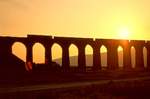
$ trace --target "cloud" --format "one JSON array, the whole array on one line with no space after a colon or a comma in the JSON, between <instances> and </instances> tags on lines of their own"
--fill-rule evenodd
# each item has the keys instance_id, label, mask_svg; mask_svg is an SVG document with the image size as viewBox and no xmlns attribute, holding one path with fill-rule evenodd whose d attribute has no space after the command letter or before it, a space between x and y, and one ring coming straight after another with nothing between
<instances>
[{"instance_id":1,"label":"cloud","mask_svg":"<svg viewBox=\"0 0 150 99\"><path fill-rule=\"evenodd\" d=\"M0 5L1 3L5 4L3 3L11 5L14 7L20 8L23 9L27 9L28 7L27 1L29 0L0 0Z\"/></svg>"}]
</instances>

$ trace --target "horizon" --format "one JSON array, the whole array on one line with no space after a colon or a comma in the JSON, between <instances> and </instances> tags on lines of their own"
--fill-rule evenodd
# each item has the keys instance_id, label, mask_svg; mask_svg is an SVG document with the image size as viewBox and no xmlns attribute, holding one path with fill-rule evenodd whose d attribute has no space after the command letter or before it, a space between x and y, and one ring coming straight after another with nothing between
<instances>
[{"instance_id":1,"label":"horizon","mask_svg":"<svg viewBox=\"0 0 150 99\"><path fill-rule=\"evenodd\" d=\"M98 37L89 37L75 36L67 36L57 35L53 35L43 34L45 35L41 34L29 34L22 36L20 35L16 36L10 35L0 35L0 37L27 37L29 35L42 36L49 36L53 38L56 37L60 37L73 38L84 38L82 39L87 38L95 40L97 39L101 39L104 40L102 39L106 40L104 39L109 40L125 40L132 41L130 40L141 41L150 41L150 38L149 40L147 39L135 39L121 38L106 38L100 37L102 38Z\"/></svg>"},{"instance_id":2,"label":"horizon","mask_svg":"<svg viewBox=\"0 0 150 99\"><path fill-rule=\"evenodd\" d=\"M107 67L107 51L103 52L101 52L101 66L103 67ZM86 64L86 66L93 66L93 54L85 54ZM123 51L124 50L120 49L118 51L118 59L119 57L118 61L118 65L119 67L123 67ZM74 56L69 56L70 64L72 66L78 66L78 55ZM133 49L131 49L131 64L134 68L136 60L135 57L135 50ZM147 52L146 50L143 50L143 56L144 62L144 66L147 67L147 54L146 56ZM62 57L58 57L60 58L58 58L52 60L60 65L62 65Z\"/></svg>"}]
</instances>

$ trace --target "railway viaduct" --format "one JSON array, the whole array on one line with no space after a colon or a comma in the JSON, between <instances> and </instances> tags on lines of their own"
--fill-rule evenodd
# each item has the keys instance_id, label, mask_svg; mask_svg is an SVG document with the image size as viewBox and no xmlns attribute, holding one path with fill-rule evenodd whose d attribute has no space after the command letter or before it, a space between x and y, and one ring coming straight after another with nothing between
<instances>
[{"instance_id":1,"label":"railway viaduct","mask_svg":"<svg viewBox=\"0 0 150 99\"><path fill-rule=\"evenodd\" d=\"M89 44L93 49L93 71L101 70L102 69L101 62L100 49L103 44L107 49L107 69L110 70L114 70L118 69L118 55L117 50L118 46L121 46L123 49L123 69L125 69L129 70L132 68L131 63L131 47L133 46L135 49L136 58L135 69L140 69L142 70L146 68L144 67L143 50L144 46L147 50L147 68L145 69L149 69L150 67L150 41L138 40L127 40L107 39L101 39L83 38L63 37L57 37L38 35L29 35L26 37L5 37L1 36L0 39L0 47L1 45L0 52L0 65L2 66L7 63L8 64L7 60L12 53L12 46L15 42L19 42L23 43L26 47L27 50L26 61L32 63L33 61L33 55L32 48L35 43L41 43L45 48L45 64L53 62L52 61L52 57L51 48L54 43L55 43L59 44L62 48L62 69L67 70L69 70L70 66L69 55L69 46L72 44L76 45L78 49L78 67L80 71L84 71L86 68L85 49L86 45Z\"/></svg>"}]
</instances>

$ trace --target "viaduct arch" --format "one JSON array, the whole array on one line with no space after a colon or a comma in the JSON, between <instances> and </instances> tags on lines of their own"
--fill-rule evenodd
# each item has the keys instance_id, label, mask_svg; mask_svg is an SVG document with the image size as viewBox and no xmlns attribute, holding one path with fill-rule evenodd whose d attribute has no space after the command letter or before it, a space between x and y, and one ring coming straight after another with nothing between
<instances>
[{"instance_id":1,"label":"viaduct arch","mask_svg":"<svg viewBox=\"0 0 150 99\"><path fill-rule=\"evenodd\" d=\"M72 43L73 44L78 48L78 67L80 71L85 71L86 69L86 64L85 49L86 45L90 45L92 47L93 51L93 67L92 65L93 71L101 70L101 60L100 49L103 44L107 49L107 70L115 70L119 68L118 59L118 54L117 50L119 46L122 47L123 51L123 69L129 70L132 69L131 62L131 55L130 50L132 46L135 48L136 52L136 58L135 69L139 69L142 70L146 68L144 68L143 49L144 48L148 49L147 50L147 60L150 60L150 41L138 40L127 40L107 39L101 39L83 38L63 37L41 36L43 35L29 35L26 37L0 37L0 47L1 45L0 54L0 64L4 64L7 63L7 60L12 51L11 47L15 42L19 42L23 43L26 47L27 51L26 60L26 62L33 62L33 54L32 49L34 44L36 43L40 43L44 46L45 50L45 64L51 63L52 61L52 57L51 48L54 43L56 43L60 45L62 49L62 68L65 70L69 70L70 66L69 57L69 47ZM150 61L147 61L147 67L146 69L150 69Z\"/></svg>"}]
</instances>

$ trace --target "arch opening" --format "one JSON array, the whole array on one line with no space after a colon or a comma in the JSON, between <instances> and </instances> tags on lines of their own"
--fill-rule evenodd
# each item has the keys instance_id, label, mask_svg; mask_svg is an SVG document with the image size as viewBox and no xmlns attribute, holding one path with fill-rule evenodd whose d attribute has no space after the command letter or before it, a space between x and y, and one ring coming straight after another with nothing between
<instances>
[{"instance_id":1,"label":"arch opening","mask_svg":"<svg viewBox=\"0 0 150 99\"><path fill-rule=\"evenodd\" d=\"M40 43L35 43L33 46L32 51L33 49L33 62L37 64L41 64L45 63L45 47Z\"/></svg>"},{"instance_id":2,"label":"arch opening","mask_svg":"<svg viewBox=\"0 0 150 99\"><path fill-rule=\"evenodd\" d=\"M85 48L86 62L86 66L88 67L92 67L93 65L93 49L88 43L88 46L87 44Z\"/></svg>"},{"instance_id":3,"label":"arch opening","mask_svg":"<svg viewBox=\"0 0 150 99\"><path fill-rule=\"evenodd\" d=\"M52 54L52 61L56 62L57 63L62 66L62 48L59 44L55 43L54 43L51 48Z\"/></svg>"},{"instance_id":4,"label":"arch opening","mask_svg":"<svg viewBox=\"0 0 150 99\"><path fill-rule=\"evenodd\" d=\"M23 43L19 42L15 42L12 46L12 54L16 56L22 60L22 61L26 62L26 53L27 55L26 51L26 47Z\"/></svg>"},{"instance_id":5,"label":"arch opening","mask_svg":"<svg viewBox=\"0 0 150 99\"><path fill-rule=\"evenodd\" d=\"M100 49L101 58L100 62L101 60L101 63L102 69L107 67L108 66L107 61L107 50L106 46L102 45Z\"/></svg>"},{"instance_id":6,"label":"arch opening","mask_svg":"<svg viewBox=\"0 0 150 99\"><path fill-rule=\"evenodd\" d=\"M136 51L134 46L132 46L130 52L131 50L131 64L132 68L135 68L136 62L136 53L135 55Z\"/></svg>"},{"instance_id":7,"label":"arch opening","mask_svg":"<svg viewBox=\"0 0 150 99\"><path fill-rule=\"evenodd\" d=\"M118 64L119 68L123 68L123 48L120 46L119 45L117 49L118 55Z\"/></svg>"},{"instance_id":8,"label":"arch opening","mask_svg":"<svg viewBox=\"0 0 150 99\"><path fill-rule=\"evenodd\" d=\"M69 46L69 56L70 66L75 67L79 66L78 65L78 49L76 45L72 44Z\"/></svg>"},{"instance_id":9,"label":"arch opening","mask_svg":"<svg viewBox=\"0 0 150 99\"><path fill-rule=\"evenodd\" d=\"M143 49L143 55L144 67L147 68L147 48L145 46Z\"/></svg>"}]
</instances>

